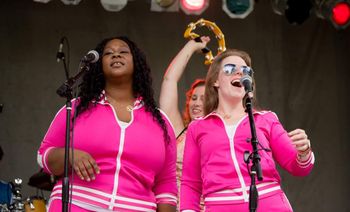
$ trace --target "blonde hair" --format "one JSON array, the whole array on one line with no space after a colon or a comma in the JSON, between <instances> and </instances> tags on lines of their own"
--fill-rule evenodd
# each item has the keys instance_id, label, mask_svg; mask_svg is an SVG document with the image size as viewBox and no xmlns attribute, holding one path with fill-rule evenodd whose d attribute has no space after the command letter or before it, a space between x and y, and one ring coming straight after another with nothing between
<instances>
[{"instance_id":1,"label":"blonde hair","mask_svg":"<svg viewBox=\"0 0 350 212\"><path fill-rule=\"evenodd\" d=\"M217 56L216 57L211 65L207 74L205 88L204 115L206 115L217 109L219 101L218 96L218 91L216 87L214 87L214 83L217 81L219 73L221 70L221 64L224 58L226 58L230 56L236 56L240 57L244 60L247 65L251 67L251 59L248 53L244 51L236 49L229 49ZM254 79L253 77L253 82L254 96L256 96L255 93L255 84ZM254 99L253 101L255 101L255 97ZM254 102L252 103L255 104Z\"/></svg>"},{"instance_id":2,"label":"blonde hair","mask_svg":"<svg viewBox=\"0 0 350 212\"><path fill-rule=\"evenodd\" d=\"M185 108L183 114L183 116L184 126L188 126L188 125L192 120L190 116L190 114L189 103L192 97L193 93L195 89L196 88L200 86L205 86L205 80L203 79L196 79L192 84L190 88L186 93L186 101Z\"/></svg>"}]
</instances>

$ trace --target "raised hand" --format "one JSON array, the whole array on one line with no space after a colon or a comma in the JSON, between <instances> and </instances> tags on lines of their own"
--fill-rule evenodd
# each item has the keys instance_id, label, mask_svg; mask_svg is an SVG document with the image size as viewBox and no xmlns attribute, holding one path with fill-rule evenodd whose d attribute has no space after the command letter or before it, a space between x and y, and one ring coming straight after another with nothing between
<instances>
[{"instance_id":1,"label":"raised hand","mask_svg":"<svg viewBox=\"0 0 350 212\"><path fill-rule=\"evenodd\" d=\"M194 40L190 40L188 43L188 45L190 45L193 49L193 51L199 52L207 46L208 42L210 42L210 37L208 36L202 36L199 38L201 41L202 42L198 42Z\"/></svg>"}]
</instances>

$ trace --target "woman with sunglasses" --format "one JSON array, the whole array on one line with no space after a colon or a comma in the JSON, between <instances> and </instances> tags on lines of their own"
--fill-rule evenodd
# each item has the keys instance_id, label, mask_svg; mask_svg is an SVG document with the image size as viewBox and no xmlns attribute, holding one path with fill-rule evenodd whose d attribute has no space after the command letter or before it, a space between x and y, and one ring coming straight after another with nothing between
<instances>
[{"instance_id":1,"label":"woman with sunglasses","mask_svg":"<svg viewBox=\"0 0 350 212\"><path fill-rule=\"evenodd\" d=\"M204 197L205 211L249 211L249 188L251 180L247 165L244 161L243 156L245 151L252 151L252 144L246 140L251 138L250 124L244 106L244 98L246 93L240 82L241 76L248 75L253 78L253 72L251 68L251 60L247 52L231 49L216 57L207 74L205 89L204 117L191 122L188 128L186 138L180 194L180 211L199 211L200 195ZM310 147L310 141L306 139L297 139L293 141L278 120L276 114L270 111L260 111L254 108L253 111L255 122L257 138L261 146L271 151L259 150L260 161L263 177L263 181L256 181L259 197L258 212L269 211L293 211L280 185L281 180L275 165L276 161L283 169L296 176L306 176L311 172L314 162L314 156Z\"/></svg>"}]
</instances>

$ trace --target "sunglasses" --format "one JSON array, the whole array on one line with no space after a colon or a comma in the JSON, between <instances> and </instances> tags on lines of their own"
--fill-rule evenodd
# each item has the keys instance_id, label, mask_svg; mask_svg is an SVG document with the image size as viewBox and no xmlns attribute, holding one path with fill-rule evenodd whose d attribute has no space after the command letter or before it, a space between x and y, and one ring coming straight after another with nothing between
<instances>
[{"instance_id":1,"label":"sunglasses","mask_svg":"<svg viewBox=\"0 0 350 212\"><path fill-rule=\"evenodd\" d=\"M225 64L223 68L223 70L225 74L225 75L229 76L235 74L238 70L238 66L235 64ZM244 75L248 75L252 77L253 73L254 73L252 68L248 66L241 66L239 67L243 74Z\"/></svg>"}]
</instances>

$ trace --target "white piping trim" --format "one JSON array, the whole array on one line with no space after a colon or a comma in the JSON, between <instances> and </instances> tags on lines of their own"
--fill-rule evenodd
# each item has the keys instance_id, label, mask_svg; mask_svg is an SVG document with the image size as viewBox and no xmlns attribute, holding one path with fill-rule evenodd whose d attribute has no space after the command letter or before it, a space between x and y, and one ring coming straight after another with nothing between
<instances>
[{"instance_id":1,"label":"white piping trim","mask_svg":"<svg viewBox=\"0 0 350 212\"><path fill-rule=\"evenodd\" d=\"M110 202L110 201L103 200L101 199L90 195L75 191L74 191L71 193L75 196L81 197L95 201L106 205L107 206L111 207ZM122 197L116 197L116 199L117 199L132 203L136 203L146 205L152 207L156 207L158 206L154 203L147 203L149 202L141 203L145 201ZM109 210L111 210L118 205L126 205L123 207L127 206L126 204L122 204L113 202L112 205L113 207ZM57 191L52 192L51 196L52 195L62 194L62 192L61 190L57 190ZM129 206L132 207L138 208L142 208L144 207L134 206ZM149 210L148 208L147 210Z\"/></svg>"},{"instance_id":2,"label":"white piping trim","mask_svg":"<svg viewBox=\"0 0 350 212\"><path fill-rule=\"evenodd\" d=\"M123 204L114 204L115 207L123 208L128 209L140 211L151 212L156 212L156 210L154 210L147 208L139 207L135 206L131 206Z\"/></svg>"},{"instance_id":3,"label":"white piping trim","mask_svg":"<svg viewBox=\"0 0 350 212\"><path fill-rule=\"evenodd\" d=\"M51 173L52 173L52 172L48 166L46 162L47 160L47 154L50 153L48 152L54 148L55 147L50 147L45 150L47 151L45 151L43 156L42 159L44 167Z\"/></svg>"},{"instance_id":4,"label":"white piping trim","mask_svg":"<svg viewBox=\"0 0 350 212\"><path fill-rule=\"evenodd\" d=\"M87 203L86 203L79 201L75 200L72 200L72 204L74 204L80 207L91 211L106 212L110 212L110 210L103 208Z\"/></svg>"},{"instance_id":5,"label":"white piping trim","mask_svg":"<svg viewBox=\"0 0 350 212\"><path fill-rule=\"evenodd\" d=\"M113 107L108 102L107 105L109 105L112 110L113 111L116 122L120 127L121 129L120 135L120 139L118 153L116 160L116 170L114 178L114 185L112 195L112 199L111 197L109 209L113 210L113 204L115 200L116 195L119 184L119 174L121 167L121 158L123 151L125 139L125 128L127 128L133 121L133 113L131 113L131 119L128 125L124 126L121 126L118 121L120 121L119 120Z\"/></svg>"},{"instance_id":6,"label":"white piping trim","mask_svg":"<svg viewBox=\"0 0 350 212\"><path fill-rule=\"evenodd\" d=\"M243 188L237 188L235 189L231 189L223 190L218 192L214 192L214 194L219 194L237 192L242 192L243 190ZM257 184L256 186L257 188L261 188L267 186L275 184L277 184L277 182L267 182L265 183ZM249 189L248 187L244 188L248 191Z\"/></svg>"},{"instance_id":7,"label":"white piping trim","mask_svg":"<svg viewBox=\"0 0 350 212\"><path fill-rule=\"evenodd\" d=\"M110 202L93 196L81 193L76 191L72 191L72 194L75 196L81 197L92 200L96 202L98 202L106 205L107 207L110 203ZM60 190L56 190L58 191L52 192L52 195L61 194L62 194L62 191Z\"/></svg>"},{"instance_id":8,"label":"white piping trim","mask_svg":"<svg viewBox=\"0 0 350 212\"><path fill-rule=\"evenodd\" d=\"M114 185L113 189L112 196L110 203L113 204L115 200L115 196L117 192L117 190L119 183L119 174L121 167L121 156L123 151L125 135L125 128L121 128L120 137L120 141L117 158L116 159L116 170L114 178ZM113 206L111 205L110 204L109 209L113 209Z\"/></svg>"},{"instance_id":9,"label":"white piping trim","mask_svg":"<svg viewBox=\"0 0 350 212\"><path fill-rule=\"evenodd\" d=\"M115 197L117 198L115 199L124 201L129 202L136 203L150 206L154 207L158 206L155 203L149 202L144 201L131 198L124 197L118 196Z\"/></svg>"},{"instance_id":10,"label":"white piping trim","mask_svg":"<svg viewBox=\"0 0 350 212\"><path fill-rule=\"evenodd\" d=\"M221 201L236 200L244 200L244 197L240 195L241 196L235 196L219 197L209 197L205 198L204 202L205 200L205 202L214 201Z\"/></svg>"},{"instance_id":11,"label":"white piping trim","mask_svg":"<svg viewBox=\"0 0 350 212\"><path fill-rule=\"evenodd\" d=\"M312 154L312 159L311 164L314 164L315 162L315 157L313 151Z\"/></svg>"},{"instance_id":12,"label":"white piping trim","mask_svg":"<svg viewBox=\"0 0 350 212\"><path fill-rule=\"evenodd\" d=\"M99 190L94 189L90 188L88 188L81 186L76 185L72 185L73 189L77 189L90 192L94 194L96 194L107 198L111 198L112 195L101 191ZM58 185L54 187L54 191L56 188L60 188L61 190L62 186L63 185Z\"/></svg>"},{"instance_id":13,"label":"white piping trim","mask_svg":"<svg viewBox=\"0 0 350 212\"><path fill-rule=\"evenodd\" d=\"M141 204L150 206L155 207L156 207L156 204L152 202L145 201L132 198L127 197L115 196L114 197L115 199L124 201L129 202ZM95 189L83 187L84 186L73 185L73 189L75 189L90 192L94 194L102 196L108 198L112 198L112 195ZM62 185L58 185L57 187L56 185L54 189L58 188L62 188Z\"/></svg>"},{"instance_id":14,"label":"white piping trim","mask_svg":"<svg viewBox=\"0 0 350 212\"><path fill-rule=\"evenodd\" d=\"M37 161L38 165L42 168L44 168L43 165L42 159L42 155L38 152L37 153Z\"/></svg>"},{"instance_id":15,"label":"white piping trim","mask_svg":"<svg viewBox=\"0 0 350 212\"><path fill-rule=\"evenodd\" d=\"M223 201L240 200L244 200L244 195L239 195L237 196L232 196L216 197L206 197L204 201L206 202L215 201ZM260 191L258 191L258 194L261 195L272 192L277 190L281 190L280 186L276 186ZM217 191L216 193L218 193ZM249 195L248 196L249 198Z\"/></svg>"},{"instance_id":16,"label":"white piping trim","mask_svg":"<svg viewBox=\"0 0 350 212\"><path fill-rule=\"evenodd\" d=\"M281 189L280 186L274 186L276 187L272 187L264 190L258 191L258 194L261 195L272 192L273 191L280 190Z\"/></svg>"},{"instance_id":17,"label":"white piping trim","mask_svg":"<svg viewBox=\"0 0 350 212\"><path fill-rule=\"evenodd\" d=\"M239 166L238 163L235 153L234 143L234 139L237 128L240 124L247 116L246 114L245 116L240 119L237 123L233 131L233 136L231 137L228 136L230 135L226 132L227 135L229 139L230 150L231 152L231 157L233 161L235 169L237 173L239 181L243 190L243 197L246 202L249 200L247 191L247 187L244 181L244 179ZM218 116L222 121L225 126L225 123L219 114Z\"/></svg>"},{"instance_id":18,"label":"white piping trim","mask_svg":"<svg viewBox=\"0 0 350 212\"><path fill-rule=\"evenodd\" d=\"M157 195L154 197L159 198L168 198L175 199L176 201L177 197L171 194L167 193L164 193L162 194Z\"/></svg>"},{"instance_id":19,"label":"white piping trim","mask_svg":"<svg viewBox=\"0 0 350 212\"><path fill-rule=\"evenodd\" d=\"M156 212L156 210L153 210L149 208L140 207L136 206L126 205L127 204L114 203L112 209L106 210L104 210L102 207L103 211L108 211L109 211L113 209L113 207L117 207L127 209L135 210L139 211L152 212ZM86 203L80 204L79 202L81 201L76 201L72 200L72 203L83 208L88 209L89 209L88 206L93 204ZM77 196L84 197L85 195L78 192L73 192L73 194ZM50 202L55 199L61 200L61 197L52 197L51 199L50 197ZM94 199L95 198L89 197L90 199ZM107 202L106 205L109 205L109 202ZM95 202L99 202L103 203L101 201L97 201ZM97 207L99 208L101 207Z\"/></svg>"}]
</instances>

